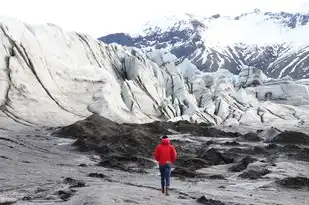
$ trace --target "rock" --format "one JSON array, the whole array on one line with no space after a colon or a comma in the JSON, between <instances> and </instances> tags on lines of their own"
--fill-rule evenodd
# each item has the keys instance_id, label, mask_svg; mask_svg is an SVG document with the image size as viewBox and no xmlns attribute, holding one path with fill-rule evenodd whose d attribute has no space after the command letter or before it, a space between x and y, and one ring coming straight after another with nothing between
<instances>
[{"instance_id":1,"label":"rock","mask_svg":"<svg viewBox=\"0 0 309 205\"><path fill-rule=\"evenodd\" d=\"M240 172L246 169L249 164L254 162L257 161L256 159L249 156L248 156L244 158L240 161L240 162L235 165L234 165L228 169L231 172Z\"/></svg>"},{"instance_id":2,"label":"rock","mask_svg":"<svg viewBox=\"0 0 309 205\"><path fill-rule=\"evenodd\" d=\"M248 179L255 180L261 178L261 177L270 173L271 173L271 171L267 169L264 169L260 170L249 170L245 172L244 172L238 176L244 179Z\"/></svg>"},{"instance_id":3,"label":"rock","mask_svg":"<svg viewBox=\"0 0 309 205\"><path fill-rule=\"evenodd\" d=\"M90 177L99 178L106 178L107 176L101 173L91 173L87 175Z\"/></svg>"},{"instance_id":4,"label":"rock","mask_svg":"<svg viewBox=\"0 0 309 205\"><path fill-rule=\"evenodd\" d=\"M276 181L278 184L284 187L289 188L309 188L309 179L305 177L286 177L288 178L284 178Z\"/></svg>"},{"instance_id":5,"label":"rock","mask_svg":"<svg viewBox=\"0 0 309 205\"><path fill-rule=\"evenodd\" d=\"M247 141L254 142L258 142L263 140L263 139L259 137L257 133L253 133L252 132L248 133L240 137L240 139Z\"/></svg>"},{"instance_id":6,"label":"rock","mask_svg":"<svg viewBox=\"0 0 309 205\"><path fill-rule=\"evenodd\" d=\"M300 132L290 131L286 131L284 132L279 134L271 140L272 143L285 144L297 144L304 145L302 144L309 145L309 136L305 134Z\"/></svg>"},{"instance_id":7,"label":"rock","mask_svg":"<svg viewBox=\"0 0 309 205\"><path fill-rule=\"evenodd\" d=\"M208 199L204 196L203 196L197 199L197 201L198 203L206 205L226 205L226 204L220 201L209 199Z\"/></svg>"},{"instance_id":8,"label":"rock","mask_svg":"<svg viewBox=\"0 0 309 205\"><path fill-rule=\"evenodd\" d=\"M71 178L72 177L68 177L64 179L63 182L63 183L71 185L70 186L70 188L71 188L85 187L86 186L85 182Z\"/></svg>"}]
</instances>

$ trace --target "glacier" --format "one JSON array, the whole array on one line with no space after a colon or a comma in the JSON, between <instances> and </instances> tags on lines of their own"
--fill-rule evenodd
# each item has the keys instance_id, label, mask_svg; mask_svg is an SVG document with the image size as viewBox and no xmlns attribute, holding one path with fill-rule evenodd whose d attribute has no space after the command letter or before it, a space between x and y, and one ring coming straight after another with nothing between
<instances>
[{"instance_id":1,"label":"glacier","mask_svg":"<svg viewBox=\"0 0 309 205\"><path fill-rule=\"evenodd\" d=\"M307 107L309 100L308 81L294 81L290 79L284 79L278 80L269 78L258 69L249 67L242 70L237 76L225 69L219 69L213 73L201 71L187 59L179 59L174 55L166 51L154 50L150 52L145 52L141 49L122 46L114 43L108 45L85 34L65 31L59 27L51 24L45 25L30 25L14 19L0 19L0 35L2 44L0 50L0 129L14 129L17 125L23 128L42 126L63 126L85 118L94 113L121 123L143 123L155 121L170 121L187 120L193 123L204 122L227 126L247 125L254 126L287 126L297 126L306 122L309 115L309 111ZM270 99L267 93L272 93Z\"/></svg>"}]
</instances>

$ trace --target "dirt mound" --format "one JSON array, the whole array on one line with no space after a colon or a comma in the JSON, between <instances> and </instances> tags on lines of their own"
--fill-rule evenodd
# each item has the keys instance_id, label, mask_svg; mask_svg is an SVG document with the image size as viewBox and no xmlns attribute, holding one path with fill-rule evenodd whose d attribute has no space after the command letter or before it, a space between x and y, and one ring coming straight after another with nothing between
<instances>
[{"instance_id":1,"label":"dirt mound","mask_svg":"<svg viewBox=\"0 0 309 205\"><path fill-rule=\"evenodd\" d=\"M279 134L271 140L272 143L285 144L304 144L309 145L309 136L305 134L300 132L290 131L286 131L284 132Z\"/></svg>"},{"instance_id":2,"label":"dirt mound","mask_svg":"<svg viewBox=\"0 0 309 205\"><path fill-rule=\"evenodd\" d=\"M169 122L155 122L144 124L120 124L96 115L92 115L86 119L75 123L69 126L62 128L53 134L57 136L71 138L77 138L74 144L80 151L94 151L100 154L102 159L99 165L107 167L129 171L134 171L143 172L145 168L149 168L155 165L152 155L156 145L160 142L160 136L168 134L172 134L171 130L177 131L181 133L191 133L200 136L223 137L235 138L240 135L237 133L228 133L209 127L209 124L202 123L200 124L194 124L184 121L180 121L175 123ZM179 166L188 167L193 170L213 164L227 163L231 159L226 159L213 150L201 157L195 155L201 149L201 145L197 146L189 143L182 143L179 141L172 141L179 155L177 162ZM187 154L193 154L191 157L185 156Z\"/></svg>"}]
</instances>

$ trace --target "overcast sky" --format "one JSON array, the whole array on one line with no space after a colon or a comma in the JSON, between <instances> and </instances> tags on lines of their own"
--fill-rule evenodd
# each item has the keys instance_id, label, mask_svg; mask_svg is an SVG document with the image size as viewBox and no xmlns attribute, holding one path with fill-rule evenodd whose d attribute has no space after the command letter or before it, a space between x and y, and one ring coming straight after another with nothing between
<instances>
[{"instance_id":1,"label":"overcast sky","mask_svg":"<svg viewBox=\"0 0 309 205\"><path fill-rule=\"evenodd\" d=\"M256 8L266 11L287 11L291 12L309 10L309 0L190 0L186 1L182 0L0 0L1 5L0 15L17 18L25 22L38 24L50 22L60 26L66 30L72 30L87 33L95 37L99 37L106 34L115 32L128 31L143 24L148 20L155 18L156 16L169 15L176 13L191 13L199 15L208 16L219 13L223 15L237 15L246 12L252 11Z\"/></svg>"}]
</instances>

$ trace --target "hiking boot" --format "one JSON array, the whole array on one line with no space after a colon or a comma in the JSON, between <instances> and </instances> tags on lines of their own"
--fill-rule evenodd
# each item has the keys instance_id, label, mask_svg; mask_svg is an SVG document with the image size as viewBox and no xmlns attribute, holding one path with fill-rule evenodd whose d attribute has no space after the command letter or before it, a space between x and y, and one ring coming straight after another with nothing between
<instances>
[{"instance_id":1,"label":"hiking boot","mask_svg":"<svg viewBox=\"0 0 309 205\"><path fill-rule=\"evenodd\" d=\"M169 196L169 189L167 187L165 192L166 196Z\"/></svg>"},{"instance_id":2,"label":"hiking boot","mask_svg":"<svg viewBox=\"0 0 309 205\"><path fill-rule=\"evenodd\" d=\"M164 186L162 189L161 187L161 191L164 195L165 191Z\"/></svg>"}]
</instances>

